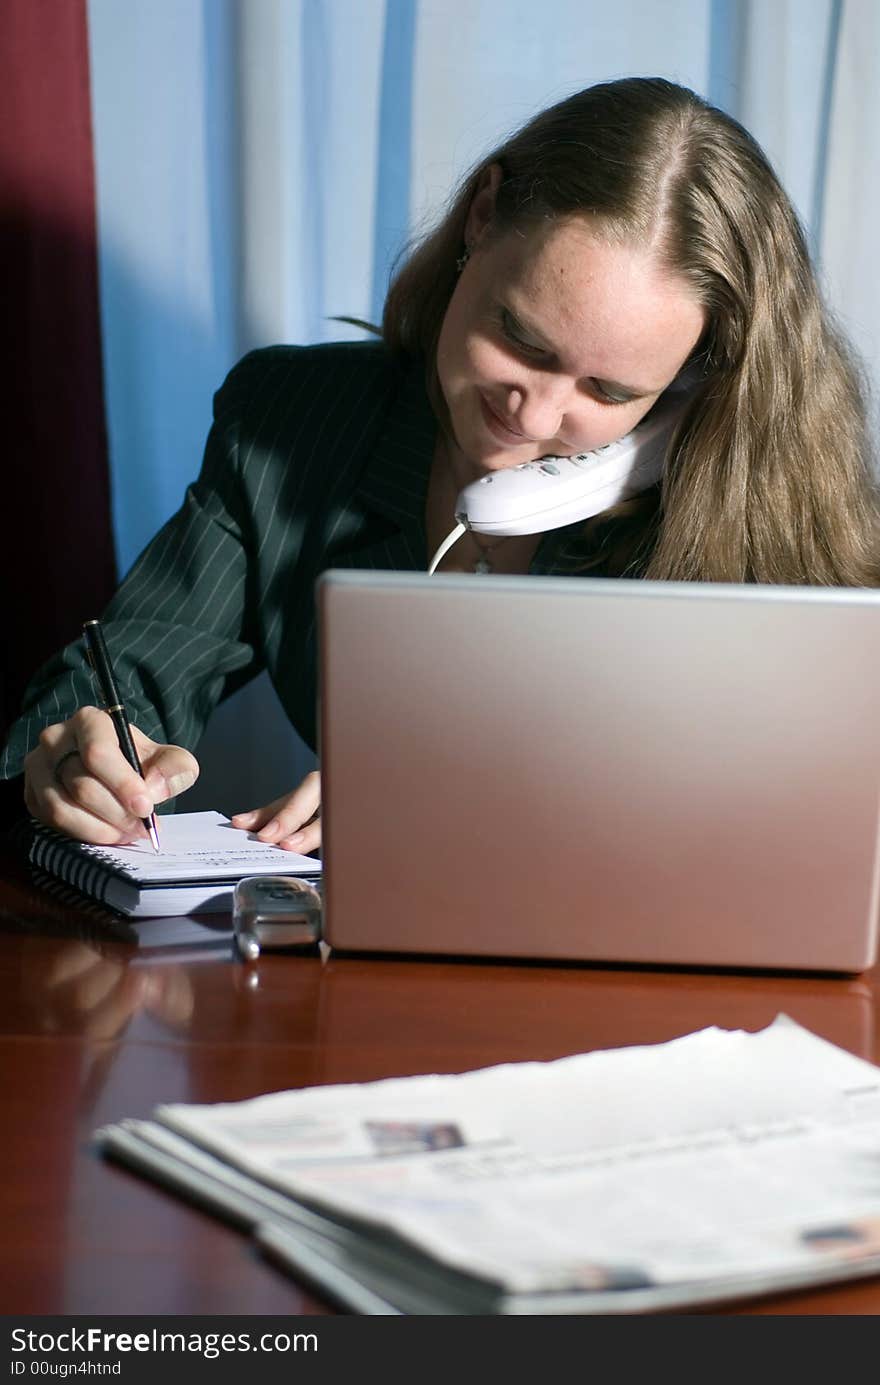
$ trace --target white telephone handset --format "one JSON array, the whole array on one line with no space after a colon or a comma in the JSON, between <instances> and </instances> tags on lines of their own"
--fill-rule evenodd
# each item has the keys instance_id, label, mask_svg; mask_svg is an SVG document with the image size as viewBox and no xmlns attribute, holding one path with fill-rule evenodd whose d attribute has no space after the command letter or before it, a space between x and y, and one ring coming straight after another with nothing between
<instances>
[{"instance_id":1,"label":"white telephone handset","mask_svg":"<svg viewBox=\"0 0 880 1385\"><path fill-rule=\"evenodd\" d=\"M594 516L659 481L669 439L689 399L685 391L675 390L626 436L591 453L565 457L549 456L480 477L461 490L456 507L457 526L435 554L428 572L434 572L441 558L466 530L501 537L540 533Z\"/></svg>"}]
</instances>

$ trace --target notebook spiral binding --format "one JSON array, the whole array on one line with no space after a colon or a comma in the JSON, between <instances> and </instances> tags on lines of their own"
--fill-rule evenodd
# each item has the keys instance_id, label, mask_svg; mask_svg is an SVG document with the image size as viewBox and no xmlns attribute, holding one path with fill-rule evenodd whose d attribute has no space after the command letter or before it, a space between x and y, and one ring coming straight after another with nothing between
<instances>
[{"instance_id":1,"label":"notebook spiral binding","mask_svg":"<svg viewBox=\"0 0 880 1385\"><path fill-rule=\"evenodd\" d=\"M86 852L82 844L43 824L33 819L16 825L9 838L26 856L32 867L47 875L50 880L63 881L93 901L104 902L111 875L116 873L112 857L98 847L89 846Z\"/></svg>"}]
</instances>

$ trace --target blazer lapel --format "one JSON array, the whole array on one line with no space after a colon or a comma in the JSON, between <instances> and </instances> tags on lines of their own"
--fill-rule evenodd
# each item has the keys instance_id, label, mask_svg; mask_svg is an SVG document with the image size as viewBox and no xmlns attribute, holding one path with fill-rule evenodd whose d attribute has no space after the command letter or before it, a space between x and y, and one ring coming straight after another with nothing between
<instances>
[{"instance_id":1,"label":"blazer lapel","mask_svg":"<svg viewBox=\"0 0 880 1385\"><path fill-rule=\"evenodd\" d=\"M428 483L436 436L437 424L426 393L423 360L417 360L408 366L402 378L400 388L353 495L353 506L363 512L380 515L390 523L385 536L362 547L353 546L338 566L417 571L427 568L425 513Z\"/></svg>"}]
</instances>

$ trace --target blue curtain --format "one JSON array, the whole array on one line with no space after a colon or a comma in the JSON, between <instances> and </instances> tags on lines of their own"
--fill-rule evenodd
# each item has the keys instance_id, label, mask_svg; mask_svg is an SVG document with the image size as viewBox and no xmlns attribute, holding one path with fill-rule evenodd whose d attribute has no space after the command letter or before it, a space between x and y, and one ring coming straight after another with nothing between
<instances>
[{"instance_id":1,"label":"blue curtain","mask_svg":"<svg viewBox=\"0 0 880 1385\"><path fill-rule=\"evenodd\" d=\"M89 0L103 341L115 537L121 572L174 508L199 465L214 389L244 350L276 341L310 342L353 334L333 314L377 320L395 254L440 209L452 185L498 138L547 103L592 82L626 74L659 74L688 84L744 122L764 146L802 215L831 300L875 375L880 358L874 264L880 178L871 176L879 142L864 139L865 127L877 127L880 6L868 0L615 0L401 0L114 0Z\"/></svg>"}]
</instances>

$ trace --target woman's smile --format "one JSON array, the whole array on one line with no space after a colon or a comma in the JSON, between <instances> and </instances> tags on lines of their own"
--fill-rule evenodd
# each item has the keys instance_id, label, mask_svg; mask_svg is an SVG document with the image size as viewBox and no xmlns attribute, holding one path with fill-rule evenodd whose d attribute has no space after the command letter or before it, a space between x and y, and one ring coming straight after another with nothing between
<instances>
[{"instance_id":1,"label":"woman's smile","mask_svg":"<svg viewBox=\"0 0 880 1385\"><path fill-rule=\"evenodd\" d=\"M702 332L706 315L690 289L662 266L648 247L609 244L576 218L517 234L495 231L477 220L470 236L474 246L446 312L438 343L437 372L451 427L449 457L459 488L483 473L517 465L544 456L589 452L626 434L645 415L688 358Z\"/></svg>"}]
</instances>

